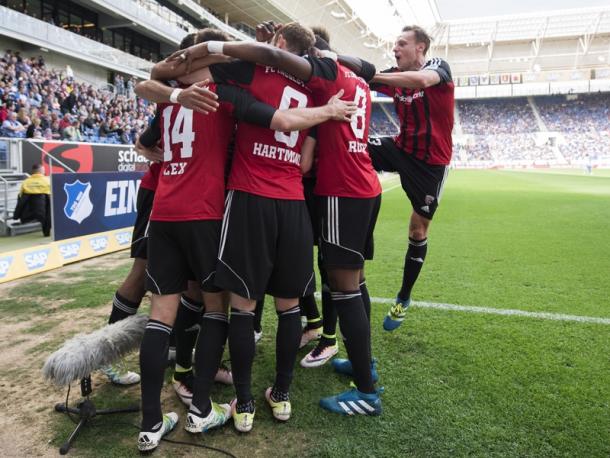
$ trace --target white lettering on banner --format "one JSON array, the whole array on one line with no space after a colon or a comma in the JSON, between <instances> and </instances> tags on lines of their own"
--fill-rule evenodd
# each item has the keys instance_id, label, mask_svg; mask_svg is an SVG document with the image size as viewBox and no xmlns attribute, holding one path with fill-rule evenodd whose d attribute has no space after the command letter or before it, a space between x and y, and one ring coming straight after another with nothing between
<instances>
[{"instance_id":1,"label":"white lettering on banner","mask_svg":"<svg viewBox=\"0 0 610 458\"><path fill-rule=\"evenodd\" d=\"M301 154L295 152L289 149L278 147L277 146L259 143L254 143L252 154L254 155L291 163L298 165L300 164Z\"/></svg>"},{"instance_id":2,"label":"white lettering on banner","mask_svg":"<svg viewBox=\"0 0 610 458\"><path fill-rule=\"evenodd\" d=\"M108 245L108 237L106 236L99 236L93 238L89 240L89 243L92 249L96 252L102 251L106 249Z\"/></svg>"},{"instance_id":3,"label":"white lettering on banner","mask_svg":"<svg viewBox=\"0 0 610 458\"><path fill-rule=\"evenodd\" d=\"M135 212L137 199L137 194L140 183L141 180L118 180L116 181L108 181L106 185L105 205L104 216L117 216Z\"/></svg>"},{"instance_id":4,"label":"white lettering on banner","mask_svg":"<svg viewBox=\"0 0 610 458\"><path fill-rule=\"evenodd\" d=\"M118 159L119 164L126 163L144 163L149 161L145 157L140 155L133 149L127 150L119 150Z\"/></svg>"},{"instance_id":5,"label":"white lettering on banner","mask_svg":"<svg viewBox=\"0 0 610 458\"><path fill-rule=\"evenodd\" d=\"M367 143L362 143L355 141L349 141L349 147L348 152L353 153L365 153L367 150Z\"/></svg>"},{"instance_id":6,"label":"white lettering on banner","mask_svg":"<svg viewBox=\"0 0 610 458\"><path fill-rule=\"evenodd\" d=\"M121 232L114 235L116 239L118 244L122 246L125 245L129 244L131 242L132 234L129 232Z\"/></svg>"},{"instance_id":7,"label":"white lettering on banner","mask_svg":"<svg viewBox=\"0 0 610 458\"><path fill-rule=\"evenodd\" d=\"M70 243L66 243L59 246L60 253L64 260L73 258L78 256L80 249L80 242L72 242Z\"/></svg>"},{"instance_id":8,"label":"white lettering on banner","mask_svg":"<svg viewBox=\"0 0 610 458\"><path fill-rule=\"evenodd\" d=\"M26 253L24 255L24 261L28 270L32 270L44 267L46 264L48 257L49 249L43 249L45 250L40 250L32 252Z\"/></svg>"},{"instance_id":9,"label":"white lettering on banner","mask_svg":"<svg viewBox=\"0 0 610 458\"><path fill-rule=\"evenodd\" d=\"M0 278L1 278L5 277L8 273L9 270L12 263L12 257L6 257L4 258L0 258Z\"/></svg>"},{"instance_id":10,"label":"white lettering on banner","mask_svg":"<svg viewBox=\"0 0 610 458\"><path fill-rule=\"evenodd\" d=\"M164 170L162 175L167 176L180 175L184 173L187 165L189 163L185 162L181 162L177 163L170 163L166 165Z\"/></svg>"}]
</instances>

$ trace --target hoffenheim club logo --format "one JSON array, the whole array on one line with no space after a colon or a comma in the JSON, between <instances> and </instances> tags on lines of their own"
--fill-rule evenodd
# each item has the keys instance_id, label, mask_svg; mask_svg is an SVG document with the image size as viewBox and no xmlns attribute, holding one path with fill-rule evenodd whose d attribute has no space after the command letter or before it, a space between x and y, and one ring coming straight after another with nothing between
<instances>
[{"instance_id":1,"label":"hoffenheim club logo","mask_svg":"<svg viewBox=\"0 0 610 458\"><path fill-rule=\"evenodd\" d=\"M68 184L69 183L64 184L64 189L67 198L64 210L66 217L80 224L86 218L91 215L93 209L93 205L90 198L91 184L88 182L84 183L77 179L75 182Z\"/></svg>"}]
</instances>

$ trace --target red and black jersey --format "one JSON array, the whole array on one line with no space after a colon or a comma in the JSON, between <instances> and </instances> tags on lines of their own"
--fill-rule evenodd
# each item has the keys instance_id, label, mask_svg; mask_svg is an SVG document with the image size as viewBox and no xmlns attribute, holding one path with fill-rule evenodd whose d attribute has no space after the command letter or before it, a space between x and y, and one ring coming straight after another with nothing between
<instances>
[{"instance_id":1,"label":"red and black jersey","mask_svg":"<svg viewBox=\"0 0 610 458\"><path fill-rule=\"evenodd\" d=\"M235 126L234 118L269 126L276 109L259 102L245 91L235 87L210 85L210 89L218 93L220 105L218 111L205 115L186 108L178 104L159 104L161 146L164 156L150 220L158 221L222 220L224 208L225 186L225 170L228 154L228 148Z\"/></svg>"},{"instance_id":2,"label":"red and black jersey","mask_svg":"<svg viewBox=\"0 0 610 458\"><path fill-rule=\"evenodd\" d=\"M439 58L433 58L426 62L421 70L433 70L439 74L441 81L437 85L422 89L414 89L398 88L385 85L372 84L371 88L394 98L395 109L400 121L400 133L395 139L395 145L408 154L414 154L416 158L422 160L431 165L447 165L451 162L452 150L452 132L454 121L454 84L452 80L450 67L447 62ZM395 67L385 72L399 72Z\"/></svg>"},{"instance_id":3,"label":"red and black jersey","mask_svg":"<svg viewBox=\"0 0 610 458\"><path fill-rule=\"evenodd\" d=\"M351 123L339 121L328 121L317 126L318 151L319 155L316 172L317 180L314 191L315 195L358 198L370 198L381 194L381 187L367 150L367 143L371 110L371 97L369 87L365 81L347 68L328 58L307 57L312 66L312 76L306 84L311 89L316 106L325 105L331 97L342 89L344 90L343 100L354 101L358 107L357 113L352 116Z\"/></svg>"},{"instance_id":4,"label":"red and black jersey","mask_svg":"<svg viewBox=\"0 0 610 458\"><path fill-rule=\"evenodd\" d=\"M300 169L301 147L309 131L279 132L244 122L239 122L237 127L233 160L228 182L227 189L238 190L269 198L288 200L303 200L302 174ZM271 67L262 66L241 61L227 64L218 64L210 67L215 83L230 83L246 88L256 99L281 109L312 106L312 101L310 92L303 82L292 76Z\"/></svg>"},{"instance_id":5,"label":"red and black jersey","mask_svg":"<svg viewBox=\"0 0 610 458\"><path fill-rule=\"evenodd\" d=\"M140 187L153 191L155 191L157 187L159 175L161 168L161 163L150 163L148 171L144 175L141 180Z\"/></svg>"}]
</instances>

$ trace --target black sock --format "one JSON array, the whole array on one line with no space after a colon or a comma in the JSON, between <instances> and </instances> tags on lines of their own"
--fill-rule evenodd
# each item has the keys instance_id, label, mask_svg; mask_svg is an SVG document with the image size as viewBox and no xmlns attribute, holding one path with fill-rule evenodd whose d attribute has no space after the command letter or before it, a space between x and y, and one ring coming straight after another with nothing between
<instances>
[{"instance_id":1,"label":"black sock","mask_svg":"<svg viewBox=\"0 0 610 458\"><path fill-rule=\"evenodd\" d=\"M372 341L370 333L371 325L370 327L371 319L371 302L368 290L365 279L364 278L360 284L360 290L364 307L368 322L369 338L369 353L372 358L372 350L370 346L372 345Z\"/></svg>"},{"instance_id":2,"label":"black sock","mask_svg":"<svg viewBox=\"0 0 610 458\"><path fill-rule=\"evenodd\" d=\"M301 335L301 324L300 320L299 305L293 307L283 312L278 312L278 325L276 337L276 378L274 387L283 392L288 392L292 380L294 365L299 347Z\"/></svg>"},{"instance_id":3,"label":"black sock","mask_svg":"<svg viewBox=\"0 0 610 458\"><path fill-rule=\"evenodd\" d=\"M109 318L108 323L111 324L133 315L136 314L138 309L140 305L140 302L134 302L130 301L122 296L116 291L113 300L112 310Z\"/></svg>"},{"instance_id":4,"label":"black sock","mask_svg":"<svg viewBox=\"0 0 610 458\"><path fill-rule=\"evenodd\" d=\"M339 323L344 340L344 344L346 348L353 369L354 377L354 381L359 391L366 393L372 393L376 391L372 380L370 363L371 361L369 335L370 337L370 329L364 308L361 295L360 290L356 291L336 292L331 292L332 300L336 307L339 318Z\"/></svg>"},{"instance_id":5,"label":"black sock","mask_svg":"<svg viewBox=\"0 0 610 458\"><path fill-rule=\"evenodd\" d=\"M409 238L409 245L405 257L402 286L398 296L402 301L410 298L411 292L422 268L427 252L427 238L420 240Z\"/></svg>"},{"instance_id":6,"label":"black sock","mask_svg":"<svg viewBox=\"0 0 610 458\"><path fill-rule=\"evenodd\" d=\"M141 431L152 431L158 429L157 425L160 425L162 421L162 414L160 397L164 379L164 373L167 363L167 358L169 338L172 328L164 323L152 319L149 320L141 343L140 353L141 391L142 413L142 418Z\"/></svg>"},{"instance_id":7,"label":"black sock","mask_svg":"<svg viewBox=\"0 0 610 458\"><path fill-rule=\"evenodd\" d=\"M323 323L323 333L319 344L328 346L336 343L337 312L332 300L330 290L327 284L322 284L322 301Z\"/></svg>"},{"instance_id":8,"label":"black sock","mask_svg":"<svg viewBox=\"0 0 610 458\"><path fill-rule=\"evenodd\" d=\"M255 331L260 333L262 330L262 318L264 303L264 299L257 301L255 310L254 315L254 321L253 326Z\"/></svg>"},{"instance_id":9,"label":"black sock","mask_svg":"<svg viewBox=\"0 0 610 458\"><path fill-rule=\"evenodd\" d=\"M199 327L198 326L203 308L203 303L191 299L182 294L174 326L176 346L176 364L186 369L191 367L192 363L192 353L198 335Z\"/></svg>"},{"instance_id":10,"label":"black sock","mask_svg":"<svg viewBox=\"0 0 610 458\"><path fill-rule=\"evenodd\" d=\"M220 364L224 349L229 327L229 321L226 313L216 312L207 312L203 316L201 333L197 342L197 346L195 354L195 370L196 374L194 386L192 405L196 407L200 412L202 416L207 416L211 408L210 399L210 392L214 382L214 378Z\"/></svg>"},{"instance_id":11,"label":"black sock","mask_svg":"<svg viewBox=\"0 0 610 458\"><path fill-rule=\"evenodd\" d=\"M228 338L234 384L236 392L237 400L238 404L244 404L252 400L251 387L251 373L255 350L253 322L254 318L254 313L231 308Z\"/></svg>"},{"instance_id":12,"label":"black sock","mask_svg":"<svg viewBox=\"0 0 610 458\"><path fill-rule=\"evenodd\" d=\"M307 296L299 298L299 306L303 312L304 311L307 318L307 323L306 330L310 329L314 329L318 328L322 326L322 322L315 299L314 294L312 294Z\"/></svg>"}]
</instances>

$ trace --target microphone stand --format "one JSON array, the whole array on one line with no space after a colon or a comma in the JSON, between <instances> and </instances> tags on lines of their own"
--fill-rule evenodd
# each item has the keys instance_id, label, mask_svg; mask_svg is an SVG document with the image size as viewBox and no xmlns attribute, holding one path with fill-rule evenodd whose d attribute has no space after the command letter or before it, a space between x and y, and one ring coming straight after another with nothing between
<instances>
[{"instance_id":1,"label":"microphone stand","mask_svg":"<svg viewBox=\"0 0 610 458\"><path fill-rule=\"evenodd\" d=\"M70 435L64 444L60 447L59 451L61 455L67 454L73 443L84 426L97 415L102 415L139 412L140 406L133 406L125 408L107 409L97 410L93 402L89 397L92 392L91 376L89 375L81 379L80 383L81 391L81 396L85 399L76 404L76 408L71 407L62 403L55 404L55 411L63 413L71 413L79 416L79 421L74 430Z\"/></svg>"}]
</instances>

